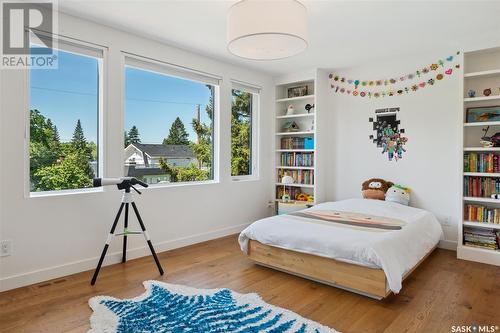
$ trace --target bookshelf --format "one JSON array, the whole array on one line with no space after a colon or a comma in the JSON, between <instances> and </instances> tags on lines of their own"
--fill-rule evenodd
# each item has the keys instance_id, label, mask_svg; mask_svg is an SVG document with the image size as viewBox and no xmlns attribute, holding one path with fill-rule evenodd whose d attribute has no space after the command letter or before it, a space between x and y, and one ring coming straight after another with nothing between
<instances>
[{"instance_id":1,"label":"bookshelf","mask_svg":"<svg viewBox=\"0 0 500 333\"><path fill-rule=\"evenodd\" d=\"M492 248L486 248L487 244L491 244L494 235L500 231L500 199L494 199L490 197L489 193L500 193L500 147L482 147L480 141L484 134L483 129L489 126L488 137L500 131L500 120L491 119L485 122L469 122L467 115L467 108L500 106L500 47L467 52L463 53L463 83L462 87L463 109L463 145L462 153L463 157L461 178L463 184L461 194L460 203L462 219L458 229L458 235L457 258L469 260L500 266L500 250ZM487 88L491 88L491 95L484 97L483 92ZM476 97L469 97L468 93L471 89L476 91ZM474 247L479 243L483 247Z\"/></svg>"},{"instance_id":2,"label":"bookshelf","mask_svg":"<svg viewBox=\"0 0 500 333\"><path fill-rule=\"evenodd\" d=\"M284 185L281 181L282 176L285 172L294 178L294 183L285 185L285 189L291 196L302 193L312 196L315 200L310 204L315 204L323 201L324 186L319 181L325 181L322 175L322 160L320 152L324 140L319 133L318 127L325 126L326 120L320 121L323 114L328 92L328 74L320 69L306 72L289 75L275 79L275 114L274 175L274 198L276 202L280 201ZM292 87L307 86L307 96L289 97L288 90ZM285 131L285 124L290 122L295 122L299 128L296 132ZM287 114L288 105L293 105L294 109L293 114ZM309 113L305 108L306 104L315 105Z\"/></svg>"}]
</instances>

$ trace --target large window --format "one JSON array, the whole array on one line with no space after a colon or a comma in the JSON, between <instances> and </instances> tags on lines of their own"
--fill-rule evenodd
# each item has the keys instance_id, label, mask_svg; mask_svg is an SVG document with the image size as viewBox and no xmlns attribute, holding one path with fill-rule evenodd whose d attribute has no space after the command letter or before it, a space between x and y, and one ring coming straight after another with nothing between
<instances>
[{"instance_id":1,"label":"large window","mask_svg":"<svg viewBox=\"0 0 500 333\"><path fill-rule=\"evenodd\" d=\"M214 118L217 114L215 105L218 80L161 63L149 62L134 58L126 58L125 77L125 116L124 153L125 175L138 178L150 184L159 184L208 181L214 179Z\"/></svg>"},{"instance_id":2,"label":"large window","mask_svg":"<svg viewBox=\"0 0 500 333\"><path fill-rule=\"evenodd\" d=\"M30 179L30 191L35 192L87 188L92 186L92 178L99 175L98 153L100 94L100 72L102 57L102 51L59 41L58 60L58 69L30 69L29 151L30 165L29 169ZM40 46L32 45L34 49Z\"/></svg>"},{"instance_id":3,"label":"large window","mask_svg":"<svg viewBox=\"0 0 500 333\"><path fill-rule=\"evenodd\" d=\"M234 83L232 91L231 122L231 175L236 179L240 179L246 176L256 176L257 165L256 156L256 142L255 123L258 107L258 91L253 88L247 87Z\"/></svg>"}]
</instances>

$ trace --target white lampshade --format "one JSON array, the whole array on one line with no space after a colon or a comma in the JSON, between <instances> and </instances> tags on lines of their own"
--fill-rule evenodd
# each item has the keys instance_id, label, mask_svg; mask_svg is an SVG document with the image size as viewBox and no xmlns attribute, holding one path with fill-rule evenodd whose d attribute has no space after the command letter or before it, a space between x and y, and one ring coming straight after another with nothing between
<instances>
[{"instance_id":1,"label":"white lampshade","mask_svg":"<svg viewBox=\"0 0 500 333\"><path fill-rule=\"evenodd\" d=\"M227 23L228 50L233 54L240 57L257 60L272 60L286 58L297 54L307 49L307 11L303 4L296 0L241 0L231 7L228 12Z\"/></svg>"},{"instance_id":2,"label":"white lampshade","mask_svg":"<svg viewBox=\"0 0 500 333\"><path fill-rule=\"evenodd\" d=\"M286 175L282 177L282 181L280 181L284 184L289 185L287 184L292 184L294 183L294 179L290 176L288 175Z\"/></svg>"}]
</instances>

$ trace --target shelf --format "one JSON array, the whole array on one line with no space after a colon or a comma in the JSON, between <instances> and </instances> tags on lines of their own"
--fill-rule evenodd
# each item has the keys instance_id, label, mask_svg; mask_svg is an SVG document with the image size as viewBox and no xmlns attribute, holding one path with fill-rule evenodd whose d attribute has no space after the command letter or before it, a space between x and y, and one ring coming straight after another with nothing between
<instances>
[{"instance_id":1,"label":"shelf","mask_svg":"<svg viewBox=\"0 0 500 333\"><path fill-rule=\"evenodd\" d=\"M486 250L486 253L494 253L500 254L500 251L498 250L496 250L484 248L469 246L464 244L463 247L468 249L471 250L484 253Z\"/></svg>"},{"instance_id":2,"label":"shelf","mask_svg":"<svg viewBox=\"0 0 500 333\"><path fill-rule=\"evenodd\" d=\"M288 115L276 116L277 119L282 119L299 118L314 117L314 113L305 113L303 114L298 114Z\"/></svg>"},{"instance_id":3,"label":"shelf","mask_svg":"<svg viewBox=\"0 0 500 333\"><path fill-rule=\"evenodd\" d=\"M492 70L482 71L477 72L465 73L464 76L466 78L471 78L482 77L482 78L494 76L500 76L500 69L496 69Z\"/></svg>"},{"instance_id":4,"label":"shelf","mask_svg":"<svg viewBox=\"0 0 500 333\"><path fill-rule=\"evenodd\" d=\"M464 220L463 225L477 227L482 228L495 229L499 229L500 231L500 224L487 223L481 222L465 221Z\"/></svg>"},{"instance_id":5,"label":"shelf","mask_svg":"<svg viewBox=\"0 0 500 333\"><path fill-rule=\"evenodd\" d=\"M276 102L284 102L297 101L301 100L314 99L315 95L308 95L304 96L288 98L277 99Z\"/></svg>"},{"instance_id":6,"label":"shelf","mask_svg":"<svg viewBox=\"0 0 500 333\"><path fill-rule=\"evenodd\" d=\"M281 169L296 170L314 170L314 166L309 167L303 166L276 166L277 169Z\"/></svg>"},{"instance_id":7,"label":"shelf","mask_svg":"<svg viewBox=\"0 0 500 333\"><path fill-rule=\"evenodd\" d=\"M468 123L464 123L464 127L468 127L483 126L500 126L500 121L490 121L488 122L480 122Z\"/></svg>"},{"instance_id":8,"label":"shelf","mask_svg":"<svg viewBox=\"0 0 500 333\"><path fill-rule=\"evenodd\" d=\"M491 147L487 148L481 147L466 147L465 146L464 151L470 151L474 152L479 151L500 151L500 147Z\"/></svg>"},{"instance_id":9,"label":"shelf","mask_svg":"<svg viewBox=\"0 0 500 333\"><path fill-rule=\"evenodd\" d=\"M314 149L276 149L276 152L314 152Z\"/></svg>"},{"instance_id":10,"label":"shelf","mask_svg":"<svg viewBox=\"0 0 500 333\"><path fill-rule=\"evenodd\" d=\"M487 203L491 203L500 204L500 199L496 199L479 197L463 197L463 200L469 202L476 202Z\"/></svg>"},{"instance_id":11,"label":"shelf","mask_svg":"<svg viewBox=\"0 0 500 333\"><path fill-rule=\"evenodd\" d=\"M278 136L297 135L314 135L315 132L309 131L304 131L300 132L279 132L275 134Z\"/></svg>"},{"instance_id":12,"label":"shelf","mask_svg":"<svg viewBox=\"0 0 500 333\"><path fill-rule=\"evenodd\" d=\"M486 177L490 177L495 178L500 177L500 173L494 173L476 172L464 172L463 175L466 176L475 176Z\"/></svg>"},{"instance_id":13,"label":"shelf","mask_svg":"<svg viewBox=\"0 0 500 333\"><path fill-rule=\"evenodd\" d=\"M500 95L494 95L492 96L486 96L478 97L468 98L464 98L464 102L469 102L482 101L499 100L500 100Z\"/></svg>"},{"instance_id":14,"label":"shelf","mask_svg":"<svg viewBox=\"0 0 500 333\"><path fill-rule=\"evenodd\" d=\"M275 185L280 186L296 187L313 188L314 188L314 185L308 184L297 184L295 183L291 184L275 183Z\"/></svg>"},{"instance_id":15,"label":"shelf","mask_svg":"<svg viewBox=\"0 0 500 333\"><path fill-rule=\"evenodd\" d=\"M457 256L459 259L470 260L474 261L488 264L493 265L500 265L500 251L479 248L463 245L465 244L459 244L457 248Z\"/></svg>"}]
</instances>

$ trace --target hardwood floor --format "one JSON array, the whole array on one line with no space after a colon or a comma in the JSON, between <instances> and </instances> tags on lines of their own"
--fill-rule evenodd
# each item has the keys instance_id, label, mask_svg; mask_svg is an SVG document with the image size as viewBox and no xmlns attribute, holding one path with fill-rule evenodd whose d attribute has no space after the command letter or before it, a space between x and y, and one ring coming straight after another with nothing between
<instances>
[{"instance_id":1,"label":"hardwood floor","mask_svg":"<svg viewBox=\"0 0 500 333\"><path fill-rule=\"evenodd\" d=\"M0 332L86 332L89 328L90 309L87 303L89 298L95 295L107 295L123 298L135 297L144 291L141 281L152 279L202 288L229 288L241 293L258 292L266 302L292 310L306 317L344 332L451 332L452 325L500 325L500 267L458 260L455 257L455 252L438 249L405 281L402 292L382 301L378 301L253 264L239 251L236 235L158 254L166 273L160 277L150 256L125 263L104 267L95 286L90 286L91 271L81 273L5 292L0 294Z\"/></svg>"}]
</instances>

